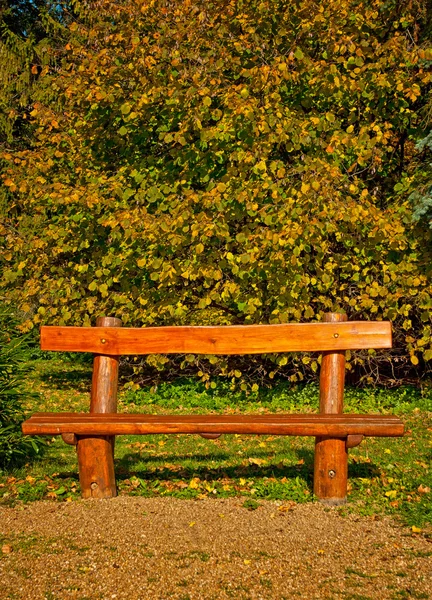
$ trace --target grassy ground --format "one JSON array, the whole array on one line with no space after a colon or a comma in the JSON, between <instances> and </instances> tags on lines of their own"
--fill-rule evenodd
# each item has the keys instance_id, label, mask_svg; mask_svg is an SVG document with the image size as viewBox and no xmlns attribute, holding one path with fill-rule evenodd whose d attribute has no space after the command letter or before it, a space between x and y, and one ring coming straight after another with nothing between
<instances>
[{"instance_id":1,"label":"grassy ground","mask_svg":"<svg viewBox=\"0 0 432 600\"><path fill-rule=\"evenodd\" d=\"M227 435L215 440L206 440L198 436L176 435L122 436L116 440L116 474L120 493L150 497L169 495L183 498L244 496L246 508L255 509L262 498L298 503L312 501L313 438ZM415 529L429 529L432 521L432 483L431 466L432 444L432 392L421 393L413 387L390 391L382 389L357 390L346 389L346 412L379 412L396 414L402 417L406 425L405 438L387 439L370 438L350 451L349 476L349 505L339 510L367 514L389 513L398 516ZM314 412L318 403L318 390L314 385L290 389L286 385L248 395L233 392L221 382L215 389L206 390L201 384L189 380L161 386L156 390L120 391L119 412L181 413L202 412ZM69 501L79 497L79 482L74 448L63 443L60 437L48 438L48 445L41 458L19 469L0 474L0 505L42 499ZM28 372L27 387L39 393L39 397L28 401L27 411L87 411L91 373L91 364L54 356L51 360L40 359L34 362L34 370Z\"/></svg>"}]
</instances>

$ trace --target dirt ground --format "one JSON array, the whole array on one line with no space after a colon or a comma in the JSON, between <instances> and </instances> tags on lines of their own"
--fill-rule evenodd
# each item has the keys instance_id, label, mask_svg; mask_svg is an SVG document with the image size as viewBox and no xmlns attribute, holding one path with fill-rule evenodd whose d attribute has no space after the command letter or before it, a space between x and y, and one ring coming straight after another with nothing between
<instances>
[{"instance_id":1,"label":"dirt ground","mask_svg":"<svg viewBox=\"0 0 432 600\"><path fill-rule=\"evenodd\" d=\"M258 509L250 511L243 507L243 499L185 501L172 498L150 499L131 497L121 497L111 500L90 500L67 503L40 502L17 507L0 509L0 599L176 599L180 600L217 599L341 599L346 600L432 598L432 540L389 519L339 515L339 511L316 504L294 505L262 501Z\"/></svg>"}]
</instances>

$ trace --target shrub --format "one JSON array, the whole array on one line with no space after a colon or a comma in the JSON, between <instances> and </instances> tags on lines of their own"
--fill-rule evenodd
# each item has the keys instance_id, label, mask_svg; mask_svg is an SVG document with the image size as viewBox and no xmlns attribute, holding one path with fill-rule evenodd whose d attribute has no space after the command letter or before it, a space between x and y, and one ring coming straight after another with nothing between
<instances>
[{"instance_id":1,"label":"shrub","mask_svg":"<svg viewBox=\"0 0 432 600\"><path fill-rule=\"evenodd\" d=\"M418 0L408 3L347 0L322 4L309 0L291 3L260 0L211 2L128 0L122 3L80 4L81 19L70 26L64 57L55 68L41 71L48 98L36 104L31 114L35 130L34 147L27 151L4 153L7 200L2 228L5 268L2 283L8 294L28 315L27 328L41 322L90 325L100 313L118 316L129 325L254 323L321 320L324 311L346 311L351 319L391 319L395 326L395 350L370 360L370 354L356 355L355 366L373 381L385 375L395 380L424 367L431 358L431 232L418 229L411 216L409 175L399 189L401 172L409 172L415 139L421 128L419 113L431 83L432 48L423 35L429 19L428 3ZM215 358L217 370L235 379L238 363ZM286 357L272 358L266 373L285 372ZM306 357L301 370L287 372L294 380L318 366ZM260 372L261 358L241 364L252 373ZM184 360L206 376L207 368L191 357ZM148 358L157 368L168 362L162 357Z\"/></svg>"},{"instance_id":2,"label":"shrub","mask_svg":"<svg viewBox=\"0 0 432 600\"><path fill-rule=\"evenodd\" d=\"M16 328L18 322L13 312L4 306L0 306L0 468L4 468L21 462L38 453L43 443L39 438L31 438L23 436L21 432L21 424L25 418L23 407L23 399L29 394L25 392L22 384L23 378L28 371L29 340L27 336L19 333Z\"/></svg>"}]
</instances>

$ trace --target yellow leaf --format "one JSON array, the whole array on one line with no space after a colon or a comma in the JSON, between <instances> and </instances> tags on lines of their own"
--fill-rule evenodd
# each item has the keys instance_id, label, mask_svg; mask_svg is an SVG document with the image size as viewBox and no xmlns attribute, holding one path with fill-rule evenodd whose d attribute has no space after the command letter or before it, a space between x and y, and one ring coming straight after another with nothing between
<instances>
[{"instance_id":1,"label":"yellow leaf","mask_svg":"<svg viewBox=\"0 0 432 600\"><path fill-rule=\"evenodd\" d=\"M293 501L293 503L286 505L279 506L278 509L279 512L287 512L294 509L295 504Z\"/></svg>"},{"instance_id":2,"label":"yellow leaf","mask_svg":"<svg viewBox=\"0 0 432 600\"><path fill-rule=\"evenodd\" d=\"M422 529L417 527L413 525L412 528L412 532L415 533L421 533Z\"/></svg>"}]
</instances>

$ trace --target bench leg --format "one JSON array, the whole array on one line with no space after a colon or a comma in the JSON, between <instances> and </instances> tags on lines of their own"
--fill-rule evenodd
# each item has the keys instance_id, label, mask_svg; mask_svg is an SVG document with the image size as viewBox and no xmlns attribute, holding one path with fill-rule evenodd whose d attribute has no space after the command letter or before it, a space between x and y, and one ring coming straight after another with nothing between
<instances>
[{"instance_id":1,"label":"bench leg","mask_svg":"<svg viewBox=\"0 0 432 600\"><path fill-rule=\"evenodd\" d=\"M114 467L114 436L78 436L77 451L79 470L79 474L82 496L84 498L111 498L117 495Z\"/></svg>"},{"instance_id":2,"label":"bench leg","mask_svg":"<svg viewBox=\"0 0 432 600\"><path fill-rule=\"evenodd\" d=\"M347 493L348 456L345 439L338 439L323 437L317 437L315 444L314 475L314 493L320 502L329 505L341 505L346 503Z\"/></svg>"}]
</instances>

